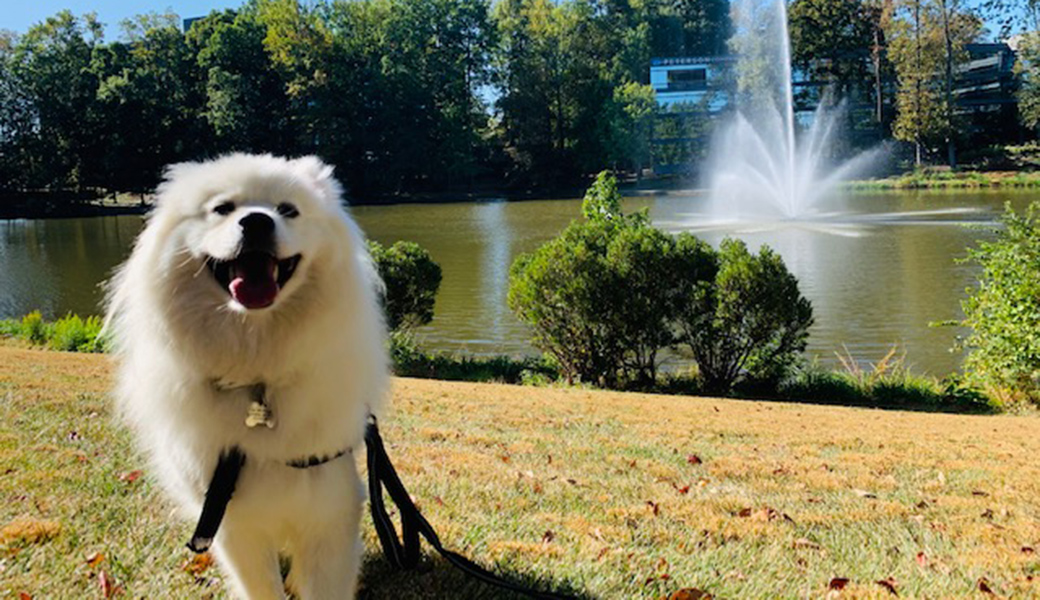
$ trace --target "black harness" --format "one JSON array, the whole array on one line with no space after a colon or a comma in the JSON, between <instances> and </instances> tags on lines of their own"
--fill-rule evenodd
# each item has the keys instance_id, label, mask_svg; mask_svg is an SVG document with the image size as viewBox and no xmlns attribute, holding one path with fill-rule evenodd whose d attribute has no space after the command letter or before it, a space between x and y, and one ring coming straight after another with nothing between
<instances>
[{"instance_id":1,"label":"black harness","mask_svg":"<svg viewBox=\"0 0 1040 600\"><path fill-rule=\"evenodd\" d=\"M366 427L365 440L367 452L368 482L372 518L385 555L393 567L402 570L411 570L417 566L421 557L420 536L426 539L445 560L466 574L491 585L510 590L540 600L571 600L570 596L534 590L496 575L458 553L445 549L433 528L411 500L387 454L374 416L370 416ZM194 533L186 547L199 554L209 549L225 513L246 458L239 448L233 447L221 454L206 492L202 510ZM315 467L336 459L348 453L349 448L332 455L307 457L286 462L287 466L300 469ZM401 537L399 538L386 509L383 496L383 489L397 506L401 516Z\"/></svg>"}]
</instances>

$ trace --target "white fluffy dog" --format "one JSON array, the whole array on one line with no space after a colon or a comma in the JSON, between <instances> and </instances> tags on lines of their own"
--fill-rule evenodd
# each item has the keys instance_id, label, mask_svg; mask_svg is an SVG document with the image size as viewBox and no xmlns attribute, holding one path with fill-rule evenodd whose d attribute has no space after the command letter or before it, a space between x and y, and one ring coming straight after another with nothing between
<instances>
[{"instance_id":1,"label":"white fluffy dog","mask_svg":"<svg viewBox=\"0 0 1040 600\"><path fill-rule=\"evenodd\" d=\"M388 386L384 325L375 293L378 281L359 230L341 205L341 190L329 167L313 156L297 159L237 154L206 162L174 165L167 170L156 205L129 258L110 284L108 326L115 344L118 369L116 394L120 409L150 457L157 479L191 520L198 519L208 485L222 453L238 447L246 460L214 543L217 558L237 595L251 599L284 598L278 555L285 551L292 559L288 585L300 598L351 598L355 593L361 554L359 523L365 494L352 453L362 445L367 412L378 411Z\"/></svg>"}]
</instances>

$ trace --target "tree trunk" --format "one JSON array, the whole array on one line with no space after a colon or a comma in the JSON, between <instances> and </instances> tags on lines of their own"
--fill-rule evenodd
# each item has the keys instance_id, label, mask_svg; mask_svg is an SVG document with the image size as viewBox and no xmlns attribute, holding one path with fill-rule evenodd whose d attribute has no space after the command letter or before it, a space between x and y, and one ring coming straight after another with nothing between
<instances>
[{"instance_id":1,"label":"tree trunk","mask_svg":"<svg viewBox=\"0 0 1040 600\"><path fill-rule=\"evenodd\" d=\"M945 125L949 167L954 170L957 166L955 142L953 138L954 130L954 120L955 108L953 94L953 43L949 23L949 0L940 0L940 7L942 11L943 31L945 46L945 84L946 106L946 121Z\"/></svg>"}]
</instances>

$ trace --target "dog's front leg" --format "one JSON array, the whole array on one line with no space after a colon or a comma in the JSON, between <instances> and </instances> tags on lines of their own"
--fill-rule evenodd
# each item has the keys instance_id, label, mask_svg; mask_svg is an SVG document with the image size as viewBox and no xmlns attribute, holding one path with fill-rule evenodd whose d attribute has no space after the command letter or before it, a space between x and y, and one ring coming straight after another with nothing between
<instances>
[{"instance_id":1,"label":"dog's front leg","mask_svg":"<svg viewBox=\"0 0 1040 600\"><path fill-rule=\"evenodd\" d=\"M215 553L235 595L244 600L284 600L285 594L279 566L277 550L268 537L247 526L236 524L232 515L228 513L215 540Z\"/></svg>"},{"instance_id":2,"label":"dog's front leg","mask_svg":"<svg viewBox=\"0 0 1040 600\"><path fill-rule=\"evenodd\" d=\"M363 548L360 536L360 521L365 494L353 460L349 459L317 468L340 470L336 478L340 479L340 493L328 495L312 507L311 518L290 542L291 566L288 578L290 588L300 600L341 600L355 598ZM319 477L328 477L329 473L314 473Z\"/></svg>"}]
</instances>

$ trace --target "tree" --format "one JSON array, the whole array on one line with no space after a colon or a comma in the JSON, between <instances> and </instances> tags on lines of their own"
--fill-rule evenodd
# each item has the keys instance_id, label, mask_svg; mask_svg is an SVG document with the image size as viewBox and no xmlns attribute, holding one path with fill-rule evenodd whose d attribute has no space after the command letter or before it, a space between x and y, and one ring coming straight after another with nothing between
<instances>
[{"instance_id":1,"label":"tree","mask_svg":"<svg viewBox=\"0 0 1040 600\"><path fill-rule=\"evenodd\" d=\"M160 15L150 14L126 20L123 27L127 41L110 44L94 49L90 70L98 78L97 107L100 120L99 134L104 142L95 186L115 190L144 192L154 188L165 165L195 157L209 136L201 115L205 101L201 75L192 52L179 28L175 14Z\"/></svg>"},{"instance_id":2,"label":"tree","mask_svg":"<svg viewBox=\"0 0 1040 600\"><path fill-rule=\"evenodd\" d=\"M805 347L812 322L812 305L799 292L797 280L786 268L781 258L766 246L756 255L751 254L741 240L727 239L722 242L718 255L718 270L711 285L696 284L696 289L681 295L686 300L677 318L681 342L688 347L697 365L705 390L716 393L726 393L741 379L780 381Z\"/></svg>"},{"instance_id":3,"label":"tree","mask_svg":"<svg viewBox=\"0 0 1040 600\"><path fill-rule=\"evenodd\" d=\"M1040 127L1040 33L1033 32L1024 34L1019 46L1015 69L1020 79L1020 86L1016 93L1018 101L1018 110L1022 123L1027 127L1034 130Z\"/></svg>"},{"instance_id":4,"label":"tree","mask_svg":"<svg viewBox=\"0 0 1040 600\"><path fill-rule=\"evenodd\" d=\"M884 6L880 0L796 0L789 5L788 15L792 60L793 64L814 80L827 83L841 98L874 98L874 119L879 124L884 123L882 73L890 69L884 50L885 40L881 25Z\"/></svg>"},{"instance_id":5,"label":"tree","mask_svg":"<svg viewBox=\"0 0 1040 600\"><path fill-rule=\"evenodd\" d=\"M955 143L958 123L953 95L953 66L965 58L965 45L976 38L980 30L980 22L975 16L962 10L957 0L895 0L892 12L885 17L885 30L889 43L889 56L897 75L896 119L892 130L897 139L914 143L916 165L922 164L924 149L946 144L950 166L956 167Z\"/></svg>"},{"instance_id":6,"label":"tree","mask_svg":"<svg viewBox=\"0 0 1040 600\"><path fill-rule=\"evenodd\" d=\"M102 42L102 27L93 14L77 17L68 11L63 11L30 29L25 35L20 37L11 52L8 75L22 101L17 109L20 113L14 142L22 170L21 186L33 188L82 188L88 184L97 168L96 161L102 150L97 130L99 123L95 101L99 82L89 68L94 50Z\"/></svg>"},{"instance_id":7,"label":"tree","mask_svg":"<svg viewBox=\"0 0 1040 600\"><path fill-rule=\"evenodd\" d=\"M384 286L380 296L388 326L393 331L409 330L429 323L433 320L435 299L442 277L440 266L433 261L428 252L416 243L400 241L387 248L377 242L369 240L368 248Z\"/></svg>"}]
</instances>

